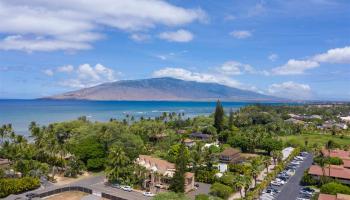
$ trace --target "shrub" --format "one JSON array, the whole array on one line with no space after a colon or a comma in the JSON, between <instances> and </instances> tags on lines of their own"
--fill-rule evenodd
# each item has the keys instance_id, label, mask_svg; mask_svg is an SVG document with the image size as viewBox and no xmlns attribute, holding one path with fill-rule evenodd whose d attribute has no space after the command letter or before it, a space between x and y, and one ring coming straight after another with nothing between
<instances>
[{"instance_id":1,"label":"shrub","mask_svg":"<svg viewBox=\"0 0 350 200\"><path fill-rule=\"evenodd\" d=\"M337 157L326 157L325 163L326 162L327 164L336 165L342 165L343 163L342 159L341 159ZM320 163L321 157L316 157L315 159L314 157L314 162L318 164Z\"/></svg>"},{"instance_id":2,"label":"shrub","mask_svg":"<svg viewBox=\"0 0 350 200\"><path fill-rule=\"evenodd\" d=\"M183 194L171 192L163 192L165 193L160 193L156 195L153 199L154 200L188 200L190 199Z\"/></svg>"},{"instance_id":3,"label":"shrub","mask_svg":"<svg viewBox=\"0 0 350 200\"><path fill-rule=\"evenodd\" d=\"M310 185L318 185L320 181L316 180L311 176L313 175L308 174L308 170L307 169L304 173L304 174L300 182L301 184L301 185L305 186Z\"/></svg>"},{"instance_id":4,"label":"shrub","mask_svg":"<svg viewBox=\"0 0 350 200\"><path fill-rule=\"evenodd\" d=\"M350 194L350 187L347 186L336 182L329 182L331 183L324 184L321 188L321 193L329 194L333 194L334 195L338 193L345 194Z\"/></svg>"},{"instance_id":5,"label":"shrub","mask_svg":"<svg viewBox=\"0 0 350 200\"><path fill-rule=\"evenodd\" d=\"M211 183L215 182L216 178L215 177L216 171L214 170L210 171L206 170L198 170L196 173L195 178L197 182L210 183Z\"/></svg>"},{"instance_id":6,"label":"shrub","mask_svg":"<svg viewBox=\"0 0 350 200\"><path fill-rule=\"evenodd\" d=\"M94 158L92 159L88 159L87 164L87 169L90 170L94 171L103 169L105 162L105 158Z\"/></svg>"},{"instance_id":7,"label":"shrub","mask_svg":"<svg viewBox=\"0 0 350 200\"><path fill-rule=\"evenodd\" d=\"M210 194L224 199L227 199L233 191L232 188L223 184L217 182L213 184L210 189Z\"/></svg>"},{"instance_id":8,"label":"shrub","mask_svg":"<svg viewBox=\"0 0 350 200\"><path fill-rule=\"evenodd\" d=\"M40 186L40 182L38 178L26 177L22 178L1 178L0 181L0 198L3 198L11 194L16 194L21 193L26 191L35 189L39 187Z\"/></svg>"},{"instance_id":9,"label":"shrub","mask_svg":"<svg viewBox=\"0 0 350 200\"><path fill-rule=\"evenodd\" d=\"M222 198L211 196L204 194L198 194L200 195L196 195L195 200L222 200Z\"/></svg>"}]
</instances>

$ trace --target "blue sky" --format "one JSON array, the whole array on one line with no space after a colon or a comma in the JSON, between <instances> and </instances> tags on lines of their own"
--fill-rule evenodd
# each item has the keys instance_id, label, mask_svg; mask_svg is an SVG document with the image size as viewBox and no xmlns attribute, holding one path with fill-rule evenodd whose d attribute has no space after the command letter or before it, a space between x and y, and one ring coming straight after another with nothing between
<instances>
[{"instance_id":1,"label":"blue sky","mask_svg":"<svg viewBox=\"0 0 350 200\"><path fill-rule=\"evenodd\" d=\"M348 88L350 81L350 2L346 0L226 0L219 1L205 0L179 1L145 0L78 0L74 1L64 0L56 2L44 0L16 0L12 1L0 0L0 98L36 98L92 86L100 83L119 80L169 76L186 80L218 83L271 95L297 99L350 100L350 92Z\"/></svg>"}]
</instances>

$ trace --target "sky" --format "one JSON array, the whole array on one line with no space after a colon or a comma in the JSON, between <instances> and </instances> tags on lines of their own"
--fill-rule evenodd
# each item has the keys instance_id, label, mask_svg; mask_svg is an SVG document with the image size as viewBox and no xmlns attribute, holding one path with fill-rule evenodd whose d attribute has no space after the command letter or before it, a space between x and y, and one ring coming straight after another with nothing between
<instances>
[{"instance_id":1,"label":"sky","mask_svg":"<svg viewBox=\"0 0 350 200\"><path fill-rule=\"evenodd\" d=\"M211 82L280 97L303 100L350 100L350 5L350 0L221 0L73 0L52 1L48 0L0 0L0 98L27 99L48 96L112 81L158 77L170 77L201 82Z\"/></svg>"}]
</instances>

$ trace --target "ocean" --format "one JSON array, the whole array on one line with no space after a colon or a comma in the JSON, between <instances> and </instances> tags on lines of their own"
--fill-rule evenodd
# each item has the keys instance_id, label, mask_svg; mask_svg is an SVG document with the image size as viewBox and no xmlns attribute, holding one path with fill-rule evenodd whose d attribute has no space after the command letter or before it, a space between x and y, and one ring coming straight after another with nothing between
<instances>
[{"instance_id":1,"label":"ocean","mask_svg":"<svg viewBox=\"0 0 350 200\"><path fill-rule=\"evenodd\" d=\"M0 125L10 123L12 124L16 133L28 136L28 126L31 121L35 121L40 125L47 125L54 122L58 122L76 119L80 116L87 116L90 121L107 121L111 118L122 119L128 114L133 116L137 119L142 116L147 117L154 117L162 115L163 112L168 112L185 113L185 117L193 117L199 115L209 115L214 111L216 102L198 102L146 101L88 101L66 100L0 100ZM223 102L223 106L227 112L231 108L235 110L243 106L248 105L252 103L236 102Z\"/></svg>"}]
</instances>

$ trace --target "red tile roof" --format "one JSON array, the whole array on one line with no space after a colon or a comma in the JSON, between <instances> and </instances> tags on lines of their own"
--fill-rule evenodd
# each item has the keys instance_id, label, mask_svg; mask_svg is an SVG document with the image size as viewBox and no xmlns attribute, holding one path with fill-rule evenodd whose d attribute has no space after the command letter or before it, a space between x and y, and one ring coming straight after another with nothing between
<instances>
[{"instance_id":1,"label":"red tile roof","mask_svg":"<svg viewBox=\"0 0 350 200\"><path fill-rule=\"evenodd\" d=\"M338 149L333 149L335 150L330 150L330 157L338 157L342 159L350 158L350 151L346 151ZM329 151L327 149L323 149L322 151L325 156L329 156Z\"/></svg>"},{"instance_id":2,"label":"red tile roof","mask_svg":"<svg viewBox=\"0 0 350 200\"><path fill-rule=\"evenodd\" d=\"M142 165L148 165L151 169L154 165L158 170L161 174L162 174L169 170L175 170L175 164L173 163L171 163L165 160L154 157L147 155L139 155L139 157L138 161L140 165L142 161L143 162L145 163Z\"/></svg>"},{"instance_id":3,"label":"red tile roof","mask_svg":"<svg viewBox=\"0 0 350 200\"><path fill-rule=\"evenodd\" d=\"M323 194L319 194L318 200L337 200L336 197L336 195Z\"/></svg>"},{"instance_id":4,"label":"red tile roof","mask_svg":"<svg viewBox=\"0 0 350 200\"><path fill-rule=\"evenodd\" d=\"M345 168L342 166L331 165L330 168L330 176L336 178L349 179L350 181L350 169L346 168ZM323 174L322 168L320 166L316 165L312 165L309 170L309 174L313 175L322 176ZM329 176L329 167L327 166L324 168L325 176Z\"/></svg>"}]
</instances>

